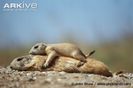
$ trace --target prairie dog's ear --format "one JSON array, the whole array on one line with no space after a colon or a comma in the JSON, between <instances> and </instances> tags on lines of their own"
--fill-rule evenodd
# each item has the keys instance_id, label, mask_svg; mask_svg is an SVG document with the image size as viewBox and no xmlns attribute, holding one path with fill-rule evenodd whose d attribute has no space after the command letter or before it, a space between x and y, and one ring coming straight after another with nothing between
<instances>
[{"instance_id":1,"label":"prairie dog's ear","mask_svg":"<svg viewBox=\"0 0 133 88\"><path fill-rule=\"evenodd\" d=\"M45 43L41 43L45 46L49 45L46 43Z\"/></svg>"},{"instance_id":2,"label":"prairie dog's ear","mask_svg":"<svg viewBox=\"0 0 133 88\"><path fill-rule=\"evenodd\" d=\"M46 50L47 44L46 43L40 43L40 48L44 50L45 48Z\"/></svg>"}]
</instances>

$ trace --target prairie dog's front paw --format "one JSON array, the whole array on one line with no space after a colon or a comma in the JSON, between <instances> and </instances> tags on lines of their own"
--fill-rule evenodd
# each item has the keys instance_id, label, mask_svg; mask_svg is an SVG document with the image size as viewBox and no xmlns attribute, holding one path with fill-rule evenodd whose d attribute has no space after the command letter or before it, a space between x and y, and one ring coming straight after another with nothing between
<instances>
[{"instance_id":1,"label":"prairie dog's front paw","mask_svg":"<svg viewBox=\"0 0 133 88\"><path fill-rule=\"evenodd\" d=\"M77 66L78 67L83 66L85 62L79 62Z\"/></svg>"},{"instance_id":2,"label":"prairie dog's front paw","mask_svg":"<svg viewBox=\"0 0 133 88\"><path fill-rule=\"evenodd\" d=\"M45 68L46 68L50 65L47 63L46 63L42 66Z\"/></svg>"}]
</instances>

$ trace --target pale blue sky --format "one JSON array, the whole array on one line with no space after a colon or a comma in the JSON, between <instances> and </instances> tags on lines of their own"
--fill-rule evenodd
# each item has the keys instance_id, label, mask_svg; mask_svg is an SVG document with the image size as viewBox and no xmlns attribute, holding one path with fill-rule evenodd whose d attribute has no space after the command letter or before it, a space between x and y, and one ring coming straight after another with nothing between
<instances>
[{"instance_id":1,"label":"pale blue sky","mask_svg":"<svg viewBox=\"0 0 133 88\"><path fill-rule=\"evenodd\" d=\"M45 41L49 43L59 42L63 41L63 39L68 37L69 38L74 37L77 42L96 43L100 42L102 38L103 40L101 41L111 41L120 38L124 32L128 31L132 31L133 32L133 20L133 0L1 0L0 3L0 44L2 47L7 45L11 43L14 44L18 43L19 44L26 44L35 42L40 40ZM38 4L38 8L34 11L29 10L27 11L3 11L2 7L4 3L13 2L22 2L20 1L31 2L35 2Z\"/></svg>"}]
</instances>

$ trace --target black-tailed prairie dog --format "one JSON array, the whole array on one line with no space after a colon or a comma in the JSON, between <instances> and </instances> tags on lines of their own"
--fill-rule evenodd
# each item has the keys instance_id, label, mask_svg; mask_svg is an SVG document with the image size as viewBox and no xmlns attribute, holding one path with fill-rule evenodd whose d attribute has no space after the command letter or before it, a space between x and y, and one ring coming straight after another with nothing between
<instances>
[{"instance_id":1,"label":"black-tailed prairie dog","mask_svg":"<svg viewBox=\"0 0 133 88\"><path fill-rule=\"evenodd\" d=\"M48 67L53 60L56 56L64 56L73 58L79 60L83 62L86 62L86 58L95 52L93 51L87 56L85 56L81 50L75 45L70 43L64 43L52 44L38 43L36 44L30 49L29 53L33 55L46 55L44 54L48 55L48 57L44 65L44 67Z\"/></svg>"},{"instance_id":2,"label":"black-tailed prairie dog","mask_svg":"<svg viewBox=\"0 0 133 88\"><path fill-rule=\"evenodd\" d=\"M25 56L19 57L15 59L11 62L10 66L12 69L21 70L34 70L49 71L59 71L57 72L63 71L71 73L79 72L80 73L86 73L97 74L109 77L110 76L112 76L112 74L109 70L107 66L102 62L91 58L87 59L87 62L83 65L79 67L76 66L78 65L82 62L81 61L68 57L62 57L64 56L56 57L57 58L53 60L53 64L50 67L46 68L42 68L43 64L43 62L45 62L47 58L47 56L35 55L34 56L28 55L30 56Z\"/></svg>"}]
</instances>

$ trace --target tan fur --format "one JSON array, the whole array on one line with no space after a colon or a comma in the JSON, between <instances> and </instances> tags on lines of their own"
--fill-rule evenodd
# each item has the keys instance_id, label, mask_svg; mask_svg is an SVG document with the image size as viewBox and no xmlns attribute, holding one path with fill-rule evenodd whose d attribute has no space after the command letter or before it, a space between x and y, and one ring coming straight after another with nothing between
<instances>
[{"instance_id":1,"label":"tan fur","mask_svg":"<svg viewBox=\"0 0 133 88\"><path fill-rule=\"evenodd\" d=\"M33 56L31 62L25 65L25 68L29 68L33 70L40 70L41 72L44 62L47 60L42 58L45 58L42 56ZM32 69L32 67L33 67L33 68Z\"/></svg>"},{"instance_id":2,"label":"tan fur","mask_svg":"<svg viewBox=\"0 0 133 88\"><path fill-rule=\"evenodd\" d=\"M35 45L31 48L31 49L29 53L33 55L36 54L34 55L47 54L48 55L47 59L44 65L44 67L48 67L53 60L54 60L56 56L64 56L71 57L71 58L79 60L83 62L86 62L86 57L82 52L76 45L69 43L65 43L53 44L49 44L39 43Z\"/></svg>"},{"instance_id":3,"label":"tan fur","mask_svg":"<svg viewBox=\"0 0 133 88\"><path fill-rule=\"evenodd\" d=\"M87 59L87 63L86 63L78 69L80 70L80 71L84 73L93 73L102 75L111 76L112 76L112 74L109 70L108 68L104 63L93 58L89 59Z\"/></svg>"},{"instance_id":4,"label":"tan fur","mask_svg":"<svg viewBox=\"0 0 133 88\"><path fill-rule=\"evenodd\" d=\"M61 57L58 57L55 59L52 62L51 66L47 68L44 69L40 67L43 66L43 62L45 63L46 60L47 59L47 56L35 55L35 56L31 57L32 59L31 59L31 63L29 63L30 65L23 65L23 67L19 66L20 69L21 71L21 68L25 68L26 70L31 70L32 69L32 70L41 70L41 71L48 71L49 70L49 71L57 71L60 72L60 71L65 71L65 72L81 72L81 73L92 73L92 74L99 74L99 75L104 75L104 76L112 76L112 73L109 71L108 67L103 63L102 62L94 59L87 59L87 62L83 66L78 67L79 65L83 63L78 60L69 57L63 57L61 56ZM13 62L11 66L12 68L14 68L15 69L16 67L15 66L18 66L18 64L17 65L13 65L16 64L16 62ZM34 63L33 65L32 63ZM14 66L14 67L12 67L12 66ZM19 63L17 62L17 63ZM26 58L26 57L25 57ZM24 66L25 66L25 67Z\"/></svg>"}]
</instances>

